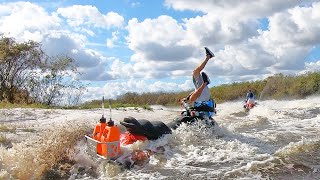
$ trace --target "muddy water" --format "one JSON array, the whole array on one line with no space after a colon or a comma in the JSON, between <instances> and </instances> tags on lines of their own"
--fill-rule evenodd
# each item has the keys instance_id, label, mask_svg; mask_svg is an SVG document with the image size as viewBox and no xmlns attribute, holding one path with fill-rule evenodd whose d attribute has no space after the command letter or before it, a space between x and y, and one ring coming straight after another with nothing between
<instances>
[{"instance_id":1,"label":"muddy water","mask_svg":"<svg viewBox=\"0 0 320 180\"><path fill-rule=\"evenodd\" d=\"M60 126L54 126L57 131L51 131L52 137L43 132L53 124L41 119L32 120L30 116L28 122L21 120L22 125L16 135L6 131L6 137L13 140L12 147L2 147L0 151L1 163L1 171L0 176L15 179L22 176L17 172L30 172L24 177L42 177L46 176L59 177L55 173L66 179L177 179L304 179L320 179L320 97L312 97L304 100L286 101L262 101L254 108L248 112L244 112L241 102L230 102L218 105L218 112L215 119L220 126L210 130L201 124L194 126L183 126L174 131L172 135L168 135L156 141L143 143L137 143L131 146L123 147L128 152L134 149L164 147L164 152L152 154L150 161L146 163L128 170L121 169L121 167L111 163L96 161L86 154L86 147L83 140L78 134L72 136L68 134L68 126L64 125L77 118L81 126L75 129L80 132L87 132L96 122L93 115L99 111L85 112L81 111L44 113L34 113L39 116L46 115L54 122L61 121ZM161 119L168 123L178 112L166 111L167 113L159 112L157 117L156 112L129 114L134 117L156 120ZM48 149L40 149L34 145L34 141L38 139L37 146L48 146L48 142L39 140L48 138L56 140L50 143L55 145L51 153L52 159L37 155L48 151ZM67 144L59 139L59 133L69 137ZM113 117L121 119L124 113L115 111ZM23 165L28 165L32 164L38 168L22 169ZM24 132L22 128L34 128L36 132ZM6 121L6 126L19 126L14 122ZM49 176L46 172L56 165L56 171L50 171ZM68 146L68 151L60 151ZM68 114L74 113L71 118ZM53 162L52 158L58 160ZM63 156L63 161L59 160Z\"/></svg>"},{"instance_id":2,"label":"muddy water","mask_svg":"<svg viewBox=\"0 0 320 180\"><path fill-rule=\"evenodd\" d=\"M117 177L129 177L135 179L163 178L164 179L220 179L320 179L320 110L320 97L315 97L304 100L288 101L265 101L259 102L258 106L247 113L242 110L241 102L231 102L218 105L218 112L215 119L219 124L219 128L212 131L197 127L182 127L175 131L172 136L163 139L167 144L167 150L164 155L166 157L155 157L151 164L142 168L138 168L118 174Z\"/></svg>"}]
</instances>

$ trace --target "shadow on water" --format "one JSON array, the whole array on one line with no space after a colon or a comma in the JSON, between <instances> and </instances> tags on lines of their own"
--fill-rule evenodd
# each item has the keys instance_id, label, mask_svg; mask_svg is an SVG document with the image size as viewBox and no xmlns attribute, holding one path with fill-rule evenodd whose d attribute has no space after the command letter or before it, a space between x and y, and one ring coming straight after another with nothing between
<instances>
[{"instance_id":1,"label":"shadow on water","mask_svg":"<svg viewBox=\"0 0 320 180\"><path fill-rule=\"evenodd\" d=\"M314 108L303 111L305 110L300 108L293 109L289 112L285 111L284 113L283 111L282 113L290 118L294 118L303 120L305 119L309 119L316 118L320 113L320 107L316 107ZM277 112L281 112L282 111L279 111Z\"/></svg>"},{"instance_id":2,"label":"shadow on water","mask_svg":"<svg viewBox=\"0 0 320 180\"><path fill-rule=\"evenodd\" d=\"M256 137L250 136L252 137L241 134L232 132L230 132L225 136L224 135L223 139L228 141L232 141L236 140L242 143L247 144L253 147L257 148L258 152L264 154L270 154L270 155L274 153L278 150L279 147L275 145Z\"/></svg>"},{"instance_id":3,"label":"shadow on water","mask_svg":"<svg viewBox=\"0 0 320 180\"><path fill-rule=\"evenodd\" d=\"M242 111L241 111L229 114L232 116L239 117L245 117L249 115L249 112L244 110Z\"/></svg>"}]
</instances>

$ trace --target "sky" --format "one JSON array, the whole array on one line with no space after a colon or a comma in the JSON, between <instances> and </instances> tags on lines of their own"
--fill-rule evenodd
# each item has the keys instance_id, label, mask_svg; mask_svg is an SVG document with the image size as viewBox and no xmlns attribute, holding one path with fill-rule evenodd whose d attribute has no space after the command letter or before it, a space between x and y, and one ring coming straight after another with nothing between
<instances>
[{"instance_id":1,"label":"sky","mask_svg":"<svg viewBox=\"0 0 320 180\"><path fill-rule=\"evenodd\" d=\"M107 98L115 98L128 92L144 93L149 92L174 92L193 90L192 72L202 61L205 57L204 46L214 52L216 57L210 59L204 70L209 76L211 80L209 87L235 82L260 80L278 73L293 75L320 70L320 0L143 0L55 0L34 0L30 1L0 0L0 33L8 37L13 37L19 42L31 40L41 43L44 51L50 56L67 55L75 59L79 70L82 74L79 78L87 87L83 100L100 99L103 95Z\"/></svg>"}]
</instances>

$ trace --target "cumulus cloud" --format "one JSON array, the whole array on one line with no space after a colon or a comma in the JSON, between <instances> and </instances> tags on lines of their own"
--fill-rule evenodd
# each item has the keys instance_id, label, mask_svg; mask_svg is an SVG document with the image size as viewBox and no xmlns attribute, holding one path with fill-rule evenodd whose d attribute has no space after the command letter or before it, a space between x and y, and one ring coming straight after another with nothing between
<instances>
[{"instance_id":1,"label":"cumulus cloud","mask_svg":"<svg viewBox=\"0 0 320 180\"><path fill-rule=\"evenodd\" d=\"M49 56L66 55L74 59L78 67L79 72L83 74L79 78L83 80L102 81L110 80L114 79L114 76L110 70L108 65L109 61L105 56L100 53L96 51L91 49L85 48L84 43L86 42L86 38L83 36L65 32L63 33L57 33L46 36L42 42L42 46L43 48Z\"/></svg>"},{"instance_id":2,"label":"cumulus cloud","mask_svg":"<svg viewBox=\"0 0 320 180\"><path fill-rule=\"evenodd\" d=\"M119 31L114 31L116 32L112 32L112 38L108 39L107 39L106 43L107 47L112 48L116 46L115 42L116 44L116 42L119 38L118 39L119 33Z\"/></svg>"},{"instance_id":3,"label":"cumulus cloud","mask_svg":"<svg viewBox=\"0 0 320 180\"><path fill-rule=\"evenodd\" d=\"M195 65L190 61L197 52L198 54L198 50L192 43L187 41L186 32L183 26L170 16L162 15L155 19L146 19L140 23L136 18L130 20L127 27L128 33L127 40L129 48L136 53L131 57L134 73L137 77L154 78L165 78L173 75L177 75L177 70L191 71Z\"/></svg>"},{"instance_id":4,"label":"cumulus cloud","mask_svg":"<svg viewBox=\"0 0 320 180\"><path fill-rule=\"evenodd\" d=\"M158 78L170 76L183 76L188 75L195 65L200 63L203 54L201 47L208 46L217 53L213 61L208 63L206 70L213 76L219 76L227 80L234 81L256 79L256 77L263 78L279 72L286 73L293 73L298 72L305 68L304 63L307 56L313 46L319 43L319 23L320 3L311 3L314 1L306 1L296 0L288 2L272 0L247 1L246 3L238 1L198 1L188 0L188 2L167 0L164 4L177 10L186 10L201 11L205 14L184 20L180 24L176 20L169 16L160 16L154 19L147 19L141 22L136 19L131 19L127 27L129 34L127 38L130 47L135 53L131 58L134 63L133 66L137 73L142 71L148 77ZM267 18L269 23L266 30L259 29L259 18Z\"/></svg>"},{"instance_id":5,"label":"cumulus cloud","mask_svg":"<svg viewBox=\"0 0 320 180\"><path fill-rule=\"evenodd\" d=\"M142 53L139 55L145 59L161 61L182 60L192 55L193 51L193 45L186 41L185 36L185 31L182 26L178 24L176 20L169 16L163 15L155 19L147 19L139 23L136 18L129 20L127 28L129 34L127 38L129 48L138 53Z\"/></svg>"},{"instance_id":6,"label":"cumulus cloud","mask_svg":"<svg viewBox=\"0 0 320 180\"><path fill-rule=\"evenodd\" d=\"M158 91L167 92L175 92L191 90L193 87L191 80L188 80L181 84L171 82L171 83L162 82L160 81L156 81L152 83L150 83L144 80L130 79L129 80L120 82L108 82L102 87L88 87L88 92L86 95L85 99L97 99L100 97L104 96L113 99L124 94L128 92L135 92L139 94L149 92L160 92Z\"/></svg>"},{"instance_id":7,"label":"cumulus cloud","mask_svg":"<svg viewBox=\"0 0 320 180\"><path fill-rule=\"evenodd\" d=\"M67 55L75 59L78 66L81 67L90 67L97 66L100 60L104 58L102 55L97 52L93 50L84 48L84 44L86 40L84 36L75 34L68 32L56 32L53 34L49 34L45 36L42 42L42 46L43 48L49 56L66 55Z\"/></svg>"},{"instance_id":8,"label":"cumulus cloud","mask_svg":"<svg viewBox=\"0 0 320 180\"><path fill-rule=\"evenodd\" d=\"M56 13L48 14L45 9L35 4L27 2L19 2L15 3L0 4L0 14L3 14L0 18L0 32L9 37L14 37L18 42L33 40L42 43L42 49L50 56L66 55L74 59L76 63L79 67L79 71L83 74L80 78L83 80L108 80L113 79L113 75L109 73L106 58L103 54L95 50L86 48L86 44L88 43L87 37L83 34L74 32L60 25L63 24L64 20L58 17ZM99 15L107 21L103 22L101 19L91 23L97 23L97 26L103 26L108 27L112 25L120 25L123 20L111 17L102 15L96 12L97 16ZM95 33L89 29L84 28L80 28L80 32L84 32L92 37ZM89 14L95 11L89 8L88 13ZM107 22L108 18L112 18L112 21ZM113 20L117 20L117 23L112 23ZM83 16L84 20L85 16Z\"/></svg>"},{"instance_id":9,"label":"cumulus cloud","mask_svg":"<svg viewBox=\"0 0 320 180\"><path fill-rule=\"evenodd\" d=\"M288 1L268 0L246 0L242 1L226 0L218 0L214 1L206 0L165 0L165 5L173 8L177 10L185 10L200 11L207 14L215 14L216 17L232 19L234 18L241 21L246 19L266 17L273 15L273 14L296 6L300 4L306 5L312 2L316 2L316 0L292 0Z\"/></svg>"},{"instance_id":10,"label":"cumulus cloud","mask_svg":"<svg viewBox=\"0 0 320 180\"><path fill-rule=\"evenodd\" d=\"M45 9L37 5L33 4L29 2L18 2L14 3L0 4L0 32L9 37L15 37L19 41L27 41L31 39L37 41L41 41L43 37L43 34L51 30L60 28L61 19L54 14L48 14Z\"/></svg>"},{"instance_id":11,"label":"cumulus cloud","mask_svg":"<svg viewBox=\"0 0 320 180\"><path fill-rule=\"evenodd\" d=\"M320 36L318 32L320 31L320 26L317 25L320 23L320 3L315 3L310 7L296 7L280 13L275 14L269 18L269 30L262 32L260 36L252 39L252 42L257 44L261 46L264 50L266 52L273 55L275 62L273 66L276 69L282 70L289 69L301 70L304 66L305 59L313 47L314 46L320 43Z\"/></svg>"},{"instance_id":12,"label":"cumulus cloud","mask_svg":"<svg viewBox=\"0 0 320 180\"><path fill-rule=\"evenodd\" d=\"M57 11L61 16L67 18L67 21L70 26L75 27L83 25L87 26L91 26L99 28L107 28L107 29L114 26L117 27L121 26L123 24L124 18L120 15L117 13L113 12L109 12L106 14L101 14L97 8L93 6L87 5L72 5L74 6L63 8L59 8Z\"/></svg>"},{"instance_id":13,"label":"cumulus cloud","mask_svg":"<svg viewBox=\"0 0 320 180\"><path fill-rule=\"evenodd\" d=\"M303 70L302 73L307 72L319 72L320 70L320 60L317 60L319 61L305 63L306 70L305 68L304 72Z\"/></svg>"}]
</instances>

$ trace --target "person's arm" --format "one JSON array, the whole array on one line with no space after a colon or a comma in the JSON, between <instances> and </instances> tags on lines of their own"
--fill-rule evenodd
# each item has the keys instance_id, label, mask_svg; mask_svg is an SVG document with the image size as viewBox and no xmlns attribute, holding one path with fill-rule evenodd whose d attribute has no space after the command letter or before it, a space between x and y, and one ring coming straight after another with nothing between
<instances>
[{"instance_id":1,"label":"person's arm","mask_svg":"<svg viewBox=\"0 0 320 180\"><path fill-rule=\"evenodd\" d=\"M190 99L190 98L194 92L194 91L189 94L189 95L182 99L185 101L185 100L189 101Z\"/></svg>"},{"instance_id":2,"label":"person's arm","mask_svg":"<svg viewBox=\"0 0 320 180\"><path fill-rule=\"evenodd\" d=\"M206 86L207 84L206 83L202 83L202 84L197 90L196 89L192 95L191 95L189 100L192 102L194 102L201 94L203 90Z\"/></svg>"}]
</instances>

